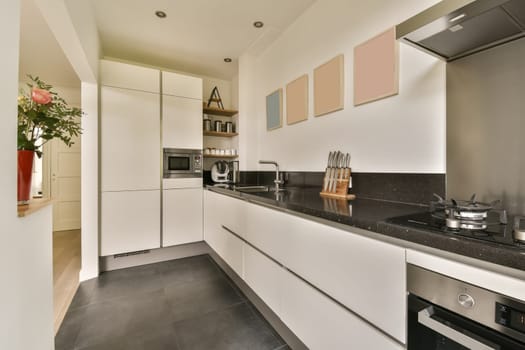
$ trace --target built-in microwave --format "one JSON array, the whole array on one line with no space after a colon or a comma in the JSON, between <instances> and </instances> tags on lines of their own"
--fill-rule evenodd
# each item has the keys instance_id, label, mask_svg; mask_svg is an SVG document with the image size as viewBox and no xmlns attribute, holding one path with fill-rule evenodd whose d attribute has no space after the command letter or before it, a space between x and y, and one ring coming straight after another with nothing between
<instances>
[{"instance_id":1,"label":"built-in microwave","mask_svg":"<svg viewBox=\"0 0 525 350\"><path fill-rule=\"evenodd\" d=\"M183 178L202 177L202 150L198 149L186 149L164 148L163 151L163 178Z\"/></svg>"}]
</instances>

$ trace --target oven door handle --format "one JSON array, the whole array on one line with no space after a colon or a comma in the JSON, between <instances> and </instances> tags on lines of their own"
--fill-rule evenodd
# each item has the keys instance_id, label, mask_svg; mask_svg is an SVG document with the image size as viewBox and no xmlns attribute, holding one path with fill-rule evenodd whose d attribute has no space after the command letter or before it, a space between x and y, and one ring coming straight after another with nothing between
<instances>
[{"instance_id":1,"label":"oven door handle","mask_svg":"<svg viewBox=\"0 0 525 350\"><path fill-rule=\"evenodd\" d=\"M501 348L498 346L494 347L487 345L460 332L432 318L434 314L434 310L433 306L430 306L418 312L418 322L423 325L444 336L463 346L473 350L498 350Z\"/></svg>"}]
</instances>

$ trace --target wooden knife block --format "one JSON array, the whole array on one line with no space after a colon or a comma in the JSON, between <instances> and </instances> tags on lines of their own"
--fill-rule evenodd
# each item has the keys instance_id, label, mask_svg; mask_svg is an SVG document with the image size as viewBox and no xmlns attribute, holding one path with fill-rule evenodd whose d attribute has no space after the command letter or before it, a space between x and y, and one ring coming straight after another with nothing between
<instances>
[{"instance_id":1,"label":"wooden knife block","mask_svg":"<svg viewBox=\"0 0 525 350\"><path fill-rule=\"evenodd\" d=\"M351 173L349 170L348 174L341 179L341 174L339 173L343 170L337 170L336 177L337 178L336 182L335 191L333 192L323 191L319 194L324 197L344 199L348 200L352 200L357 197L353 194L348 194L348 190L350 175L351 177Z\"/></svg>"}]
</instances>

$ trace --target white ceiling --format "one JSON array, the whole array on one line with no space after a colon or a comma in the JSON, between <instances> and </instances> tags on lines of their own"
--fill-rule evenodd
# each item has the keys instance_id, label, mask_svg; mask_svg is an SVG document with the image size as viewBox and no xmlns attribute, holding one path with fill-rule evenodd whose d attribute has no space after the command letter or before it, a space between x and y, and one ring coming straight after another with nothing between
<instances>
[{"instance_id":1,"label":"white ceiling","mask_svg":"<svg viewBox=\"0 0 525 350\"><path fill-rule=\"evenodd\" d=\"M237 58L249 48L268 44L268 40L257 40L264 35L280 33L316 0L136 0L92 0L102 45L104 56L143 63L191 73L226 79L231 79L237 72ZM159 19L154 14L157 9L167 12L167 18ZM262 29L257 29L251 24L259 20L266 24ZM222 60L226 57L231 57L234 61L228 64ZM257 47L258 52L263 48Z\"/></svg>"},{"instance_id":2,"label":"white ceiling","mask_svg":"<svg viewBox=\"0 0 525 350\"><path fill-rule=\"evenodd\" d=\"M69 87L80 87L80 82L75 72L67 59L33 0L21 0L21 7L20 47L19 72L19 81L27 81L27 74L38 76L48 84Z\"/></svg>"},{"instance_id":3,"label":"white ceiling","mask_svg":"<svg viewBox=\"0 0 525 350\"><path fill-rule=\"evenodd\" d=\"M259 52L268 45L305 10L316 0L128 0L91 0L94 8L104 56L142 63L197 74L226 79L231 79L237 72L238 58L244 51ZM80 82L33 0L21 0L20 81L27 81L26 74L38 75L49 84L70 87L79 87ZM157 10L166 11L168 18L158 19L153 13ZM255 29L252 24L258 20L265 22L263 29ZM232 58L234 62L226 63L222 60L226 57Z\"/></svg>"}]
</instances>

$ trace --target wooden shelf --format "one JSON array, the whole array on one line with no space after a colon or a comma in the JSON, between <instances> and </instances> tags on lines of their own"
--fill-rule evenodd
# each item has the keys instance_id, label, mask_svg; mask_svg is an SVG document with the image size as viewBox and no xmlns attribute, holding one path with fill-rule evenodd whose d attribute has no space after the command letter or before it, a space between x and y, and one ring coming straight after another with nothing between
<instances>
[{"instance_id":1,"label":"wooden shelf","mask_svg":"<svg viewBox=\"0 0 525 350\"><path fill-rule=\"evenodd\" d=\"M238 135L238 133L217 132L213 131L204 131L203 134L205 136L209 136L226 137L233 137Z\"/></svg>"},{"instance_id":2,"label":"wooden shelf","mask_svg":"<svg viewBox=\"0 0 525 350\"><path fill-rule=\"evenodd\" d=\"M238 155L209 155L203 154L204 158L217 158L230 159L234 159L238 157Z\"/></svg>"},{"instance_id":3,"label":"wooden shelf","mask_svg":"<svg viewBox=\"0 0 525 350\"><path fill-rule=\"evenodd\" d=\"M207 114L223 116L231 117L237 114L239 112L235 110L222 109L211 107L206 107L204 104L203 108L203 112Z\"/></svg>"}]
</instances>

